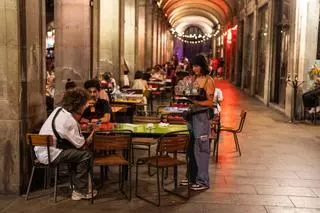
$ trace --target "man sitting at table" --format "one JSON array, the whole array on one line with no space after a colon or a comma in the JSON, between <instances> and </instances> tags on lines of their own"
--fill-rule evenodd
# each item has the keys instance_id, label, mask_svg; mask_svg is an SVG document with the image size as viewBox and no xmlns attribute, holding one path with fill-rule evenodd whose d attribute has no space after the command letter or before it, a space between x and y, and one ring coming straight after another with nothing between
<instances>
[{"instance_id":1,"label":"man sitting at table","mask_svg":"<svg viewBox=\"0 0 320 213\"><path fill-rule=\"evenodd\" d=\"M92 195L88 190L88 175L92 161L92 154L84 148L90 143L91 143L94 131L92 131L89 137L85 140L80 131L78 123L85 108L88 100L90 96L84 88L74 88L66 91L62 99L62 107L58 107L53 111L40 129L40 135L53 135L53 143L50 147L50 154L51 164L55 166L61 163L69 163L74 170L73 175L74 190L72 194L71 200L91 199ZM40 163L45 164L49 164L49 160L47 147L35 146L34 148L36 156ZM98 191L94 190L93 194L96 195Z\"/></svg>"},{"instance_id":2,"label":"man sitting at table","mask_svg":"<svg viewBox=\"0 0 320 213\"><path fill-rule=\"evenodd\" d=\"M105 123L110 121L111 114L112 112L111 108L109 104L106 100L102 99L99 98L100 84L98 80L89 80L85 82L84 87L87 89L91 96L91 98L88 102L88 106L85 110L82 116L82 122L86 122L97 123L98 121L102 123Z\"/></svg>"}]
</instances>

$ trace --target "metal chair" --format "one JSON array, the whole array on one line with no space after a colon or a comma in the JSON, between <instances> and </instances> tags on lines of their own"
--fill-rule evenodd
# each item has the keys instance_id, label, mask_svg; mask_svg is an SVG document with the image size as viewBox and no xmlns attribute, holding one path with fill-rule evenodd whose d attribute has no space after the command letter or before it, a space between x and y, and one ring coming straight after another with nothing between
<instances>
[{"instance_id":1,"label":"metal chair","mask_svg":"<svg viewBox=\"0 0 320 213\"><path fill-rule=\"evenodd\" d=\"M219 143L221 129L220 114L216 116L215 117L212 121L212 128L211 126L212 133L211 140L213 140L213 160L217 163L218 163L218 159Z\"/></svg>"},{"instance_id":2,"label":"metal chair","mask_svg":"<svg viewBox=\"0 0 320 213\"><path fill-rule=\"evenodd\" d=\"M186 161L179 160L177 157L178 153L185 152L190 139L190 135L189 131L178 131L174 132L171 132L164 135L158 139L156 155L154 156L143 158L139 158L136 163L136 189L135 193L137 197L155 205L160 207L160 174L159 170L162 169L162 186L164 191L165 191L186 199L189 199L190 195L189 186L188 191L187 197L174 191L167 189L163 187L163 183L164 169L171 167L175 168L174 169L174 184L176 189L177 187L178 171L177 167L180 165L185 165L188 161L188 157L186 154ZM156 168L157 180L157 202L152 201L138 194L139 184L139 171L138 167L142 165L147 165Z\"/></svg>"},{"instance_id":3,"label":"metal chair","mask_svg":"<svg viewBox=\"0 0 320 213\"><path fill-rule=\"evenodd\" d=\"M232 127L228 127L222 126L220 130L221 132L223 131L232 133L234 137L235 147L236 145L236 151L238 151L240 156L241 156L241 152L238 139L237 134L241 132L243 128L246 117L247 112L246 112L243 110L242 110L240 115L241 121L240 119L239 127L236 129L235 129Z\"/></svg>"},{"instance_id":4,"label":"metal chair","mask_svg":"<svg viewBox=\"0 0 320 213\"><path fill-rule=\"evenodd\" d=\"M58 177L59 165L53 166L51 161L49 149L53 142L53 138L52 135L45 135L31 134L27 134L26 136L26 140L29 147L29 151L31 155L32 163L32 170L30 179L28 185L26 196L26 200L28 200L31 186L34 174L35 168L52 169L53 167L55 175L54 180L54 202L56 202L57 198L57 181ZM36 157L34 150L34 146L41 146L46 147L48 155L48 164L44 164L40 163L38 159ZM70 177L70 181L72 181L71 176Z\"/></svg>"},{"instance_id":5,"label":"metal chair","mask_svg":"<svg viewBox=\"0 0 320 213\"><path fill-rule=\"evenodd\" d=\"M132 143L131 145L132 139L132 131L128 130L124 130L120 131L112 130L113 131L101 132L95 132L93 138L92 152L94 157L92 169L95 166L108 166L115 165L119 166L119 188L122 193L126 196L129 201L131 200L131 165ZM129 178L128 182L129 190L129 196L123 191L124 177L128 172L122 171L127 169L129 174L128 176ZM104 174L103 170L101 169L101 182L103 185ZM91 201L93 204L93 189L92 192L92 197ZM93 177L91 175L91 181L93 181ZM104 153L101 156L101 152ZM90 173L93 174L93 172Z\"/></svg>"},{"instance_id":6,"label":"metal chair","mask_svg":"<svg viewBox=\"0 0 320 213\"><path fill-rule=\"evenodd\" d=\"M148 157L152 156L151 155L151 146L156 144L157 143L157 139L153 138L139 137L133 137L132 140L132 146L133 150L147 150L148 152ZM156 116L151 117L139 116L135 116L134 119L134 123L160 123L160 118ZM151 170L149 166L148 169L148 173L151 177L153 175L151 172ZM134 160L134 151L132 155L132 156Z\"/></svg>"}]
</instances>

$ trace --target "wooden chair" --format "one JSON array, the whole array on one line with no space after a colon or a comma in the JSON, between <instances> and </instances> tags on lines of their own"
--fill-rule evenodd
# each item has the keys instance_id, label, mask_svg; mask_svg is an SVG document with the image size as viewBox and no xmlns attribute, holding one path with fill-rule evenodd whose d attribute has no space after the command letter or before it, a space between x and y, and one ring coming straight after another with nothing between
<instances>
[{"instance_id":1,"label":"wooden chair","mask_svg":"<svg viewBox=\"0 0 320 213\"><path fill-rule=\"evenodd\" d=\"M52 163L51 158L49 153L50 153L49 149L53 142L53 138L52 135L47 135L31 134L27 134L26 136L26 140L28 145L29 151L31 155L32 165L32 170L30 179L28 185L26 196L26 200L28 200L31 186L34 174L35 169L38 168L49 169L53 168L54 170L55 175L54 182L54 202L58 201L57 200L57 183L58 175L59 165L53 166ZM48 155L48 164L44 164L40 163L38 159L36 157L34 150L34 146L39 146L46 147Z\"/></svg>"},{"instance_id":2,"label":"wooden chair","mask_svg":"<svg viewBox=\"0 0 320 213\"><path fill-rule=\"evenodd\" d=\"M139 137L133 137L132 140L132 144L133 150L147 150L148 152L148 157L150 157L151 153L151 146L157 143L157 140L153 138ZM151 117L139 116L135 116L134 119L134 123L160 123L160 118L156 116ZM148 168L148 173L151 177L152 176L151 171L149 166ZM132 155L132 156L134 160L134 151Z\"/></svg>"},{"instance_id":3,"label":"wooden chair","mask_svg":"<svg viewBox=\"0 0 320 213\"><path fill-rule=\"evenodd\" d=\"M93 137L93 141L92 150L94 158L92 167L97 166L109 166L114 165L119 166L119 188L122 193L126 196L128 200L131 200L131 166L132 142L132 131L128 130L118 131L112 130L114 131L102 132L95 132ZM128 169L128 174L129 178L128 182L129 190L129 196L123 190L124 179L125 173L124 169ZM101 182L103 185L104 174L103 170L101 169ZM93 193L91 200L93 204ZM107 154L100 154L103 153L109 153ZM94 179L91 177L91 181Z\"/></svg>"},{"instance_id":4,"label":"wooden chair","mask_svg":"<svg viewBox=\"0 0 320 213\"><path fill-rule=\"evenodd\" d=\"M143 158L139 158L136 163L136 189L135 193L137 197L155 205L160 207L160 177L159 170L162 169L162 186L165 191L176 195L186 199L190 198L190 192L188 186L188 192L187 196L182 196L184 195L178 193L171 190L166 189L163 187L163 183L164 169L170 167L174 167L174 184L176 189L177 187L178 172L177 167L180 165L185 165L188 161L188 157L186 154L186 161L179 160L177 157L178 153L183 152L185 153L188 144L190 139L190 135L189 131L177 131L175 132L171 132L164 135L158 139L156 155L154 156ZM157 173L157 202L152 201L138 194L139 184L139 170L138 168L142 165L146 165L157 168L156 175Z\"/></svg>"},{"instance_id":5,"label":"wooden chair","mask_svg":"<svg viewBox=\"0 0 320 213\"><path fill-rule=\"evenodd\" d=\"M182 115L176 116L178 115L168 115L167 118L166 117L168 123L171 124L179 124L183 125L187 124L187 121L183 119L185 118L182 117Z\"/></svg>"},{"instance_id":6,"label":"wooden chair","mask_svg":"<svg viewBox=\"0 0 320 213\"><path fill-rule=\"evenodd\" d=\"M236 129L235 129L232 127L228 127L222 126L220 130L221 132L223 131L232 133L234 137L235 147L236 145L236 151L238 151L240 156L241 156L241 152L238 140L237 134L241 132L243 128L246 117L247 112L246 112L243 110L242 110L240 115L241 121L240 119L239 127Z\"/></svg>"}]
</instances>

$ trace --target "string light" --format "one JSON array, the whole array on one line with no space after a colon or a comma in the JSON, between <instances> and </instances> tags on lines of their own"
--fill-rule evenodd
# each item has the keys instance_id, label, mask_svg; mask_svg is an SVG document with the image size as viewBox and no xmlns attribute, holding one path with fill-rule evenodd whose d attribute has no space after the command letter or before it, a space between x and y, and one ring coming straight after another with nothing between
<instances>
[{"instance_id":1,"label":"string light","mask_svg":"<svg viewBox=\"0 0 320 213\"><path fill-rule=\"evenodd\" d=\"M180 33L179 33L173 28L170 29L170 30L173 36L177 38L181 41L185 43L195 44L199 44L207 41L214 36L216 36L210 33L200 34L184 34L184 32ZM215 33L217 33L216 31Z\"/></svg>"}]
</instances>

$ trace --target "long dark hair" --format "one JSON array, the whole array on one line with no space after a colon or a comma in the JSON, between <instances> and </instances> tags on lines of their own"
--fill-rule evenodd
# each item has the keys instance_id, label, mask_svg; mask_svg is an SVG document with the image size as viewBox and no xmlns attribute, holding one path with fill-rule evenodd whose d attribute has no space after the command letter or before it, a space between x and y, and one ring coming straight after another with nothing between
<instances>
[{"instance_id":1,"label":"long dark hair","mask_svg":"<svg viewBox=\"0 0 320 213\"><path fill-rule=\"evenodd\" d=\"M201 71L200 71L202 75L208 75L210 73L209 70L209 69L206 58L202 55L198 55L193 59L192 64L193 66L197 65L201 67Z\"/></svg>"}]
</instances>

